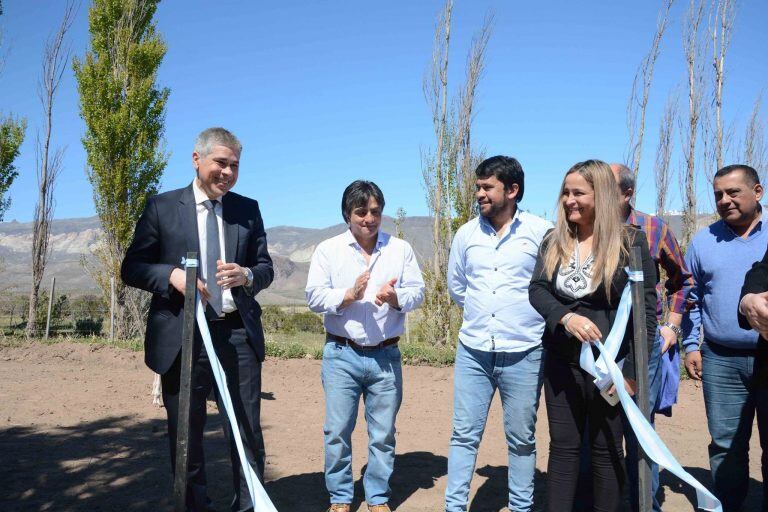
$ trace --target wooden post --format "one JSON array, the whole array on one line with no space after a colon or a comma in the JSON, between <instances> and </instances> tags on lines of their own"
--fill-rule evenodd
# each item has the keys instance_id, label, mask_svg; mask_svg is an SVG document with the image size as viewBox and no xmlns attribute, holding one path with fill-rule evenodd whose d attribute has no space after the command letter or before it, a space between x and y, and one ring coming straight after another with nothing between
<instances>
[{"instance_id":1,"label":"wooden post","mask_svg":"<svg viewBox=\"0 0 768 512\"><path fill-rule=\"evenodd\" d=\"M115 307L116 303L115 290L115 278L114 276L110 278L110 342L114 344L115 338Z\"/></svg>"},{"instance_id":2,"label":"wooden post","mask_svg":"<svg viewBox=\"0 0 768 512\"><path fill-rule=\"evenodd\" d=\"M186 278L182 340L180 385L178 415L178 421L174 483L174 511L183 512L187 511L186 502L189 438L191 376L193 349L193 342L195 330L195 309L197 270L197 252L188 252L185 261Z\"/></svg>"},{"instance_id":3,"label":"wooden post","mask_svg":"<svg viewBox=\"0 0 768 512\"><path fill-rule=\"evenodd\" d=\"M47 339L49 338L50 326L52 310L52 306L55 293L55 275L51 281L51 286L48 304L46 326L44 338Z\"/></svg>"},{"instance_id":4,"label":"wooden post","mask_svg":"<svg viewBox=\"0 0 768 512\"><path fill-rule=\"evenodd\" d=\"M632 281L631 286L634 335L634 358L636 373L637 390L636 397L637 404L645 419L650 421L649 398L649 391L648 360L649 356L647 340L649 335L654 337L656 333L648 333L645 315L644 285L642 281ZM652 508L652 495L650 464L649 460L642 448L638 445L638 486L639 512L650 512ZM634 272L642 272L641 250L637 247L632 247L630 255L630 270Z\"/></svg>"},{"instance_id":5,"label":"wooden post","mask_svg":"<svg viewBox=\"0 0 768 512\"><path fill-rule=\"evenodd\" d=\"M405 325L406 343L410 345L410 324L409 319L410 315L406 312L405 319Z\"/></svg>"}]
</instances>

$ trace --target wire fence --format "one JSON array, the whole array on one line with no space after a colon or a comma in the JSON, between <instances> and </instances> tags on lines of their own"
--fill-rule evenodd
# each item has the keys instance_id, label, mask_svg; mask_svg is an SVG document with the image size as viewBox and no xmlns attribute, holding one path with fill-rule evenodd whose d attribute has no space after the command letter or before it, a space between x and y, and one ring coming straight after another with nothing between
<instances>
[{"instance_id":1,"label":"wire fence","mask_svg":"<svg viewBox=\"0 0 768 512\"><path fill-rule=\"evenodd\" d=\"M68 291L60 292L56 290L55 276L40 289L38 305L30 335L39 338L60 336L83 337L101 336L114 340L114 334L111 329L112 313L117 306L113 300L106 300L104 296L98 293L84 294ZM265 331L310 331L322 331L322 322L319 316L309 312L305 303L296 303L277 306L263 305L263 320ZM0 334L7 336L24 336L28 335L29 295L24 293L0 295ZM114 285L111 294L114 296Z\"/></svg>"},{"instance_id":2,"label":"wire fence","mask_svg":"<svg viewBox=\"0 0 768 512\"><path fill-rule=\"evenodd\" d=\"M105 336L110 334L110 308L101 295L80 295L69 293L56 293L55 288L55 280L51 280L51 286L46 289L41 289L37 311L32 322L31 335L35 337L58 336ZM22 336L27 334L29 322L29 296L20 294L14 295L10 294L0 297L0 331L6 336Z\"/></svg>"}]
</instances>

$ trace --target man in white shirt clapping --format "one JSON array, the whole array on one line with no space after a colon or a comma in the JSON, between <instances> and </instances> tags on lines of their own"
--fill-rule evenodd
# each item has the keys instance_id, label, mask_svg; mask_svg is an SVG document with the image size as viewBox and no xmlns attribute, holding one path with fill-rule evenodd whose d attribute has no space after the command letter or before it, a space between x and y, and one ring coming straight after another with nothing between
<instances>
[{"instance_id":1,"label":"man in white shirt clapping","mask_svg":"<svg viewBox=\"0 0 768 512\"><path fill-rule=\"evenodd\" d=\"M363 483L369 512L389 512L390 478L393 470L395 453L395 421L402 399L402 375L398 340L404 329L405 314L421 305L424 294L424 282L412 248L407 242L380 231L384 198L378 186L371 182L358 180L345 189L342 199L342 215L349 228L341 234L319 243L311 260L306 291L309 309L323 314L327 338L323 353L322 380L326 398L325 441L325 478L330 497L330 512L349 512L353 497L351 436L357 416L359 400L363 395L369 436L368 464Z\"/></svg>"}]
</instances>

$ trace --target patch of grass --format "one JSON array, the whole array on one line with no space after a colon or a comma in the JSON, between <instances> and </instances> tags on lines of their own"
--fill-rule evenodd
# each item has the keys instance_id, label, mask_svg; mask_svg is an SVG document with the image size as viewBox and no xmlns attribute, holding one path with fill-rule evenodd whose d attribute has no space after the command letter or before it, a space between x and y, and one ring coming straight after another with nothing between
<instances>
[{"instance_id":1,"label":"patch of grass","mask_svg":"<svg viewBox=\"0 0 768 512\"><path fill-rule=\"evenodd\" d=\"M411 365L432 366L452 366L455 359L455 349L452 347L439 347L421 343L400 343L400 347L403 363Z\"/></svg>"},{"instance_id":2,"label":"patch of grass","mask_svg":"<svg viewBox=\"0 0 768 512\"><path fill-rule=\"evenodd\" d=\"M34 338L28 339L24 336L0 336L0 347L20 347L30 342L35 342L47 345L53 345L59 343L66 342L115 347L136 352L143 351L143 339L116 340L112 343L108 338L96 336L52 336L47 339L43 338Z\"/></svg>"},{"instance_id":3,"label":"patch of grass","mask_svg":"<svg viewBox=\"0 0 768 512\"><path fill-rule=\"evenodd\" d=\"M266 333L266 350L268 356L282 358L308 358L318 360L322 359L322 354L325 341L324 334L298 333ZM411 365L440 366L452 366L455 358L455 349L451 347L436 347L424 343L414 342L409 343L401 342L400 347L403 363Z\"/></svg>"},{"instance_id":4,"label":"patch of grass","mask_svg":"<svg viewBox=\"0 0 768 512\"><path fill-rule=\"evenodd\" d=\"M303 332L293 333L265 333L266 356L282 359L290 359L303 358L321 360L325 341L325 335ZM403 364L427 366L452 366L455 356L455 349L451 347L435 347L424 343L416 342L408 343L400 342ZM96 336L86 337L54 336L46 340L42 338L36 338L31 341L51 345L63 342L80 343L102 346L115 347L136 352L143 351L143 339L117 340L113 343L108 338ZM0 336L0 347L20 347L29 342L24 336Z\"/></svg>"}]
</instances>

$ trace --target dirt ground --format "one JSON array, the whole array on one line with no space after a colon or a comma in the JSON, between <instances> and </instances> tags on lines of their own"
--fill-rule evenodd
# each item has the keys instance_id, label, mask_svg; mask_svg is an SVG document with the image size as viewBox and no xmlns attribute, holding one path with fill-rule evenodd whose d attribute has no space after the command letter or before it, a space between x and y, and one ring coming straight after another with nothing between
<instances>
[{"instance_id":1,"label":"dirt ground","mask_svg":"<svg viewBox=\"0 0 768 512\"><path fill-rule=\"evenodd\" d=\"M170 478L164 412L150 403L151 374L143 364L142 354L95 345L62 343L0 348L0 511L169 511ZM263 425L268 453L267 490L280 512L322 511L328 505L322 472L322 438L323 404L319 360L270 360L264 366ZM446 480L447 451L451 424L452 368L408 367L404 369L405 397L398 421L398 444L392 503L400 511L440 511ZM659 418L658 430L682 465L706 485L710 484L707 454L708 437L701 390L685 380L673 418ZM472 512L505 510L506 502L506 451L498 401L493 405L472 485ZM217 414L212 414L208 427L206 449L210 494L216 511L227 511L231 485L228 453ZM663 471L664 511L694 511L695 492ZM543 492L546 469L548 434L543 404L539 411L536 497L539 510L546 497ZM365 510L359 477L365 462L365 424L360 416L354 439L355 453L356 502L353 510ZM751 483L746 510L758 510L761 487L757 433L752 440Z\"/></svg>"}]
</instances>

